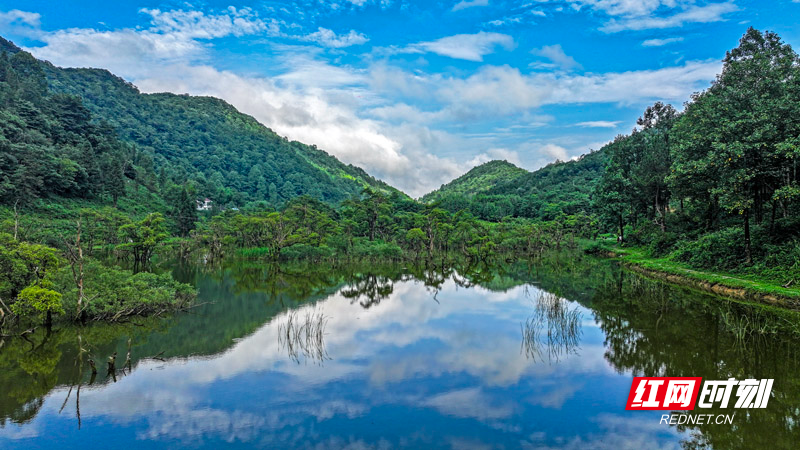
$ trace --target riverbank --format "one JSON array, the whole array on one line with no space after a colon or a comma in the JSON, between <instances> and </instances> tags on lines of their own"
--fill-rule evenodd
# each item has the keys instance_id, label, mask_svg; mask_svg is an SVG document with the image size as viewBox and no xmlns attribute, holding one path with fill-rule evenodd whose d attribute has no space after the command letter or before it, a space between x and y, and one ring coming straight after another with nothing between
<instances>
[{"instance_id":1,"label":"riverbank","mask_svg":"<svg viewBox=\"0 0 800 450\"><path fill-rule=\"evenodd\" d=\"M752 301L795 310L800 309L800 285L793 284L785 288L779 280L770 280L754 276L721 272L712 272L694 269L684 264L665 258L655 258L648 256L644 250L636 247L621 247L612 239L593 241L581 241L581 247L585 252L617 259L630 269L648 276L733 299Z\"/></svg>"}]
</instances>

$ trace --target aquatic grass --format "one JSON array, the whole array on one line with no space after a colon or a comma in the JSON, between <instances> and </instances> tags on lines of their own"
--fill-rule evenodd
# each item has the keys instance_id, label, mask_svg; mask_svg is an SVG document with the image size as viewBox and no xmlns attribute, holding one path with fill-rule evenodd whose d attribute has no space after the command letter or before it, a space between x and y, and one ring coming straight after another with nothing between
<instances>
[{"instance_id":1,"label":"aquatic grass","mask_svg":"<svg viewBox=\"0 0 800 450\"><path fill-rule=\"evenodd\" d=\"M534 302L534 313L521 325L522 337L521 351L528 359L537 360L543 360L545 353L550 362L557 362L564 356L577 353L582 331L580 325L582 315L577 307L570 308L567 301L549 292L540 291Z\"/></svg>"},{"instance_id":2,"label":"aquatic grass","mask_svg":"<svg viewBox=\"0 0 800 450\"><path fill-rule=\"evenodd\" d=\"M259 258L266 257L270 255L270 251L269 247L250 247L248 248L243 248L237 249L236 254L239 256L246 258Z\"/></svg>"},{"instance_id":3,"label":"aquatic grass","mask_svg":"<svg viewBox=\"0 0 800 450\"><path fill-rule=\"evenodd\" d=\"M315 308L306 311L302 316L297 310L288 311L284 322L279 327L279 345L285 348L290 359L299 364L301 359L321 364L326 360L330 359L326 350L324 341L325 329L329 318Z\"/></svg>"}]
</instances>

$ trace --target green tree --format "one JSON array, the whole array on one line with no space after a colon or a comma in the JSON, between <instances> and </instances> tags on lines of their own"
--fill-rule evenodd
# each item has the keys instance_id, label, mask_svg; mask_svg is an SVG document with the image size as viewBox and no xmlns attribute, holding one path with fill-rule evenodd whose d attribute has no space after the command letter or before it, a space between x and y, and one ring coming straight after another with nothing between
<instances>
[{"instance_id":1,"label":"green tree","mask_svg":"<svg viewBox=\"0 0 800 450\"><path fill-rule=\"evenodd\" d=\"M124 225L119 228L120 243L117 247L123 254L127 254L131 256L137 266L145 264L149 261L158 245L166 239L168 235L164 227L164 219L162 215L158 213L152 213L140 221Z\"/></svg>"}]
</instances>

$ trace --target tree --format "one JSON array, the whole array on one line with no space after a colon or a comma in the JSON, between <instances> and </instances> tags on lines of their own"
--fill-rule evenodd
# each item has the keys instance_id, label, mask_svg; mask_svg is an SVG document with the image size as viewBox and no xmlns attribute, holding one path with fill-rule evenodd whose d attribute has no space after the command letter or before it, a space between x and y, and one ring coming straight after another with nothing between
<instances>
[{"instance_id":1,"label":"tree","mask_svg":"<svg viewBox=\"0 0 800 450\"><path fill-rule=\"evenodd\" d=\"M797 115L799 111L796 94L792 88L797 82L798 55L774 33L760 31L750 28L740 41L739 46L726 54L722 72L708 90L695 96L676 126L676 140L672 153L676 159L672 184L692 183L693 179L701 180L690 188L697 197L719 203L723 209L739 214L743 222L746 263L752 263L751 222L752 217L760 224L766 204L771 203L774 218L775 192L783 186L796 186L796 151L784 152L786 143L796 139L797 127L784 118ZM698 188L706 191L698 194Z\"/></svg>"},{"instance_id":2,"label":"tree","mask_svg":"<svg viewBox=\"0 0 800 450\"><path fill-rule=\"evenodd\" d=\"M164 219L162 215L158 213L152 213L140 221L124 225L119 228L120 243L117 247L123 254L127 254L133 257L134 262L137 266L145 264L149 261L158 245L166 239L168 235L163 225Z\"/></svg>"},{"instance_id":3,"label":"tree","mask_svg":"<svg viewBox=\"0 0 800 450\"><path fill-rule=\"evenodd\" d=\"M63 313L62 300L62 294L46 287L47 285L34 285L27 287L21 291L16 301L12 304L11 308L13 313L23 317L37 318L44 321L45 326L49 329L52 327L52 315Z\"/></svg>"},{"instance_id":4,"label":"tree","mask_svg":"<svg viewBox=\"0 0 800 450\"><path fill-rule=\"evenodd\" d=\"M179 234L184 237L188 235L195 227L197 220L196 191L193 183L185 183L180 186L172 185L167 196L168 201L171 205L169 212L169 217L174 220Z\"/></svg>"}]
</instances>

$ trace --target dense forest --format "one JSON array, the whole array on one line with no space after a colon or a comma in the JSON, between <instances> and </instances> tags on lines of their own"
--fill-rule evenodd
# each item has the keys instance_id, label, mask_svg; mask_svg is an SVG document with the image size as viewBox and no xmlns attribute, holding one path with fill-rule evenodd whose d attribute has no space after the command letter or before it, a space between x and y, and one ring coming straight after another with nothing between
<instances>
[{"instance_id":1,"label":"dense forest","mask_svg":"<svg viewBox=\"0 0 800 450\"><path fill-rule=\"evenodd\" d=\"M102 70L56 68L3 41L0 59L0 214L0 329L59 317L71 320L118 320L132 314L151 314L189 305L193 294L187 286L147 272L150 261L160 255L198 256L208 263L230 255L273 260L413 260L438 265L457 259L484 262L538 257L548 249L585 245L599 237L643 250L648 255L693 267L756 276L787 287L800 280L800 224L797 171L800 139L800 59L776 34L750 29L724 60L724 69L708 89L693 96L681 111L659 102L646 109L632 132L574 161L556 162L531 173L501 160L483 164L418 201L313 147L286 140L218 99L167 94L140 94L135 87ZM198 210L196 201L207 196L216 202L211 210Z\"/></svg>"},{"instance_id":2,"label":"dense forest","mask_svg":"<svg viewBox=\"0 0 800 450\"><path fill-rule=\"evenodd\" d=\"M759 274L780 280L788 286L800 280L800 186L798 182L798 161L800 157L800 61L797 54L774 33L763 33L751 27L741 40L739 46L726 54L722 72L707 90L694 94L681 113L669 105L657 103L645 111L632 134L618 137L604 149L608 159L606 169L596 187L593 200L594 212L629 243L647 247L653 257L665 256L697 267Z\"/></svg>"},{"instance_id":3,"label":"dense forest","mask_svg":"<svg viewBox=\"0 0 800 450\"><path fill-rule=\"evenodd\" d=\"M76 97L82 99L82 105L91 115L93 123L103 123L123 141L131 146L130 158L134 166L126 173L140 185L152 191L170 183L191 184L198 195L213 198L220 207L241 207L249 202L264 201L276 205L299 195L308 195L334 205L367 187L384 192L396 192L394 188L370 176L360 168L344 164L318 148L285 139L218 98L168 94L141 94L136 87L103 69L63 69L46 62L32 62L36 67L38 83L42 82L41 73L50 92L69 98ZM0 39L0 49L11 55L22 53L29 59L33 58L8 41Z\"/></svg>"}]
</instances>

